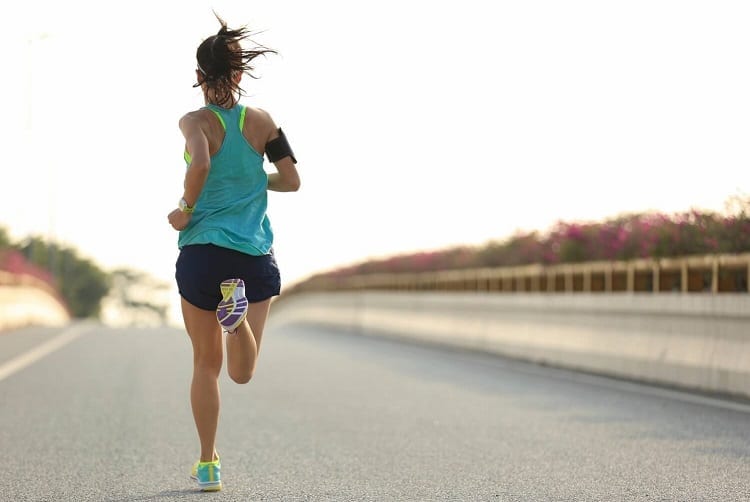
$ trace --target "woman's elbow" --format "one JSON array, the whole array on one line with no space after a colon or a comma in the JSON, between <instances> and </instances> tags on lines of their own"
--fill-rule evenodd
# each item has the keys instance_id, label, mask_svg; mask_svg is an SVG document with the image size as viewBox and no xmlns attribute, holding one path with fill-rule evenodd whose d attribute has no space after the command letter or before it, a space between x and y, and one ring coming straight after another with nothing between
<instances>
[{"instance_id":1,"label":"woman's elbow","mask_svg":"<svg viewBox=\"0 0 750 502\"><path fill-rule=\"evenodd\" d=\"M301 185L301 181L299 177L296 177L290 180L289 181L287 187L290 192L295 192L299 190Z\"/></svg>"},{"instance_id":2,"label":"woman's elbow","mask_svg":"<svg viewBox=\"0 0 750 502\"><path fill-rule=\"evenodd\" d=\"M189 166L189 170L196 171L194 172L199 172L202 174L206 174L210 171L211 165L210 160L199 160L193 159Z\"/></svg>"}]
</instances>

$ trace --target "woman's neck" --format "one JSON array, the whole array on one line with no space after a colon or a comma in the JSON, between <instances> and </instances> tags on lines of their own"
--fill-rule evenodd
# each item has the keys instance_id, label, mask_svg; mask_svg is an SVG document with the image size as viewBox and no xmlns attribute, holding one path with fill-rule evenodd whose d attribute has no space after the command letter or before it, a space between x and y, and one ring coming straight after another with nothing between
<instances>
[{"instance_id":1,"label":"woman's neck","mask_svg":"<svg viewBox=\"0 0 750 502\"><path fill-rule=\"evenodd\" d=\"M204 101L206 105L211 105L220 107L228 109L233 108L238 102L238 101L233 95L231 99L224 103L219 103L214 100L210 99L210 97L206 94L204 94Z\"/></svg>"}]
</instances>

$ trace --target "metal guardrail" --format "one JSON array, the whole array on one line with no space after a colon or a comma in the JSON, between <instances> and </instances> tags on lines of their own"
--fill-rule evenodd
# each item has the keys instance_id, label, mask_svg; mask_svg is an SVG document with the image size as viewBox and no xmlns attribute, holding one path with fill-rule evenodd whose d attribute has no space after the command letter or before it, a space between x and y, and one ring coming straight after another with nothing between
<instances>
[{"instance_id":1,"label":"metal guardrail","mask_svg":"<svg viewBox=\"0 0 750 502\"><path fill-rule=\"evenodd\" d=\"M458 291L575 293L652 292L712 293L739 292L747 293L750 282L750 253L727 255L713 255L606 262L590 262L570 264L483 268L407 273L378 273L339 277L331 276L314 277L291 287L285 294L308 291L359 290L436 291Z\"/></svg>"}]
</instances>

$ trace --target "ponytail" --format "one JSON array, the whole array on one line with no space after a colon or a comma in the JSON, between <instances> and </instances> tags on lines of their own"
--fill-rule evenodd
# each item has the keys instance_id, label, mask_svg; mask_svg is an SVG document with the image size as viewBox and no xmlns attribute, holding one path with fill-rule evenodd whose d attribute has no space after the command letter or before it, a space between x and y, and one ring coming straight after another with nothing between
<instances>
[{"instance_id":1,"label":"ponytail","mask_svg":"<svg viewBox=\"0 0 750 502\"><path fill-rule=\"evenodd\" d=\"M215 14L221 25L216 35L207 38L199 46L196 54L198 70L203 75L193 87L205 85L214 92L215 99L219 105L225 105L231 103L235 94L244 95L244 90L231 78L238 73L244 73L253 78L258 78L252 73L255 68L251 63L256 57L271 53L277 55L277 51L256 44L252 49L243 49L241 43L249 38L252 34L244 27L237 29L230 29L225 21Z\"/></svg>"}]
</instances>

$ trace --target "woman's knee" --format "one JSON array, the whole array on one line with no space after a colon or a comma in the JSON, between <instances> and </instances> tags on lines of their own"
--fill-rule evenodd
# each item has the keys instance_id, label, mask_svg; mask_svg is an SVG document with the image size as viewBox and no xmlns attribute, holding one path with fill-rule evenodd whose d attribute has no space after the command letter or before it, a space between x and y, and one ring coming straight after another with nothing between
<instances>
[{"instance_id":1,"label":"woman's knee","mask_svg":"<svg viewBox=\"0 0 750 502\"><path fill-rule=\"evenodd\" d=\"M217 377L221 369L223 362L223 353L220 346L217 350L201 350L196 352L194 356L194 364L195 368L216 373Z\"/></svg>"},{"instance_id":2,"label":"woman's knee","mask_svg":"<svg viewBox=\"0 0 750 502\"><path fill-rule=\"evenodd\" d=\"M254 367L249 370L241 371L233 371L230 369L228 373L230 377L235 383L240 384L247 384L252 378L254 374Z\"/></svg>"}]
</instances>

